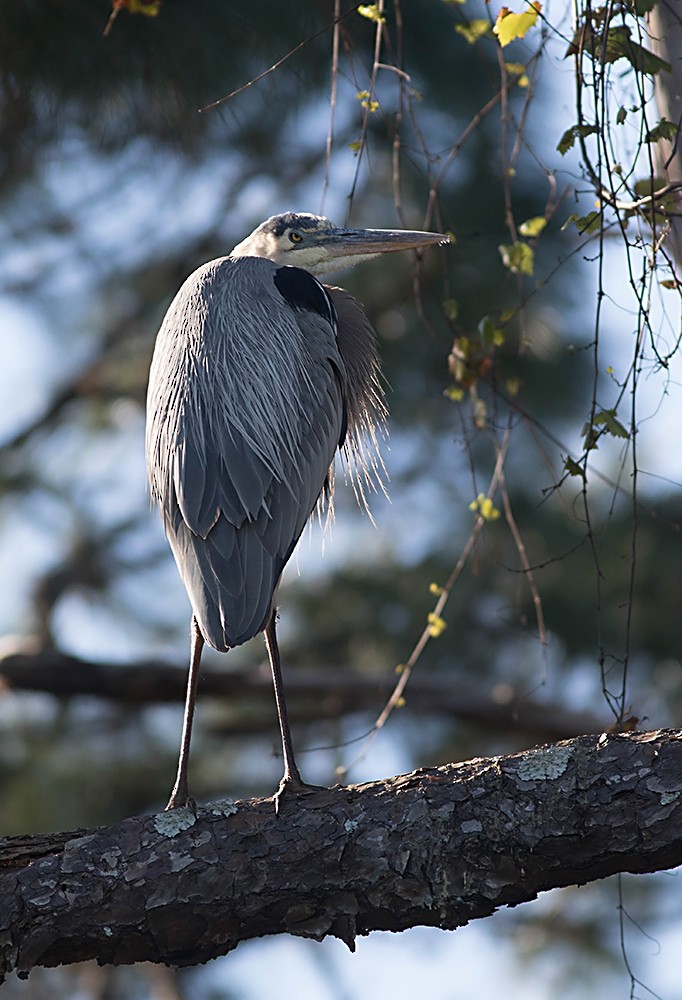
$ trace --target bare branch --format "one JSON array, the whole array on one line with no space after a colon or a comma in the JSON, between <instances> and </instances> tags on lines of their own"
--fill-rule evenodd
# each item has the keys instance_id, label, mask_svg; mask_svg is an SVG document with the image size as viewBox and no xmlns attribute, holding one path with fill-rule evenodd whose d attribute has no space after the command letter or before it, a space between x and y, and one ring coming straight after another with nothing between
<instances>
[{"instance_id":1,"label":"bare branch","mask_svg":"<svg viewBox=\"0 0 682 1000\"><path fill-rule=\"evenodd\" d=\"M528 901L549 888L589 882L617 872L645 873L682 863L682 730L587 737L507 756L448 765L366 785L314 790L285 800L278 816L270 800L222 801L200 808L196 817L188 809L128 819L113 827L0 841L0 974L97 958L101 964L144 961L191 966L229 952L245 939L284 932L320 940L332 934L353 948L356 937L380 929L397 931L420 924L452 929L493 913L498 907Z\"/></svg>"},{"instance_id":2,"label":"bare branch","mask_svg":"<svg viewBox=\"0 0 682 1000\"><path fill-rule=\"evenodd\" d=\"M136 705L171 702L183 704L188 670L161 662L145 661L134 664L88 662L52 649L0 651L0 685L13 690L42 691L63 699L88 695ZM575 712L563 706L519 696L501 698L482 692L480 683L470 685L449 671L412 676L406 705L410 712L443 714L473 720L500 731L506 729L528 733L532 739L564 739L582 733L600 733L610 724L605 718L585 712ZM313 718L338 718L345 712L375 711L386 699L395 679L393 673L384 679L355 673L349 669L302 670L285 665L287 693L293 720L307 719L311 715L305 705L314 705ZM241 699L266 697L270 706L272 699L272 682L266 662L261 670L226 671L206 665L201 668L200 697L212 696L228 699L233 704ZM262 723L250 717L247 731L262 730ZM246 731L233 723L232 732Z\"/></svg>"}]
</instances>

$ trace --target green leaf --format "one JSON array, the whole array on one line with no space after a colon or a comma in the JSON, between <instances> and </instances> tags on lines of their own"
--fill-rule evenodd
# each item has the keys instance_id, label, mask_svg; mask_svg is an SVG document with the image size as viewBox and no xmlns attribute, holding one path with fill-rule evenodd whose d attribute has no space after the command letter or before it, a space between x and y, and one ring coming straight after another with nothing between
<instances>
[{"instance_id":1,"label":"green leaf","mask_svg":"<svg viewBox=\"0 0 682 1000\"><path fill-rule=\"evenodd\" d=\"M597 134L599 130L596 125L581 124L576 124L564 132L556 148L563 155L574 146L575 142L578 137L585 137L592 134Z\"/></svg>"},{"instance_id":2,"label":"green leaf","mask_svg":"<svg viewBox=\"0 0 682 1000\"><path fill-rule=\"evenodd\" d=\"M627 0L627 7L635 16L642 17L653 9L660 0Z\"/></svg>"},{"instance_id":3,"label":"green leaf","mask_svg":"<svg viewBox=\"0 0 682 1000\"><path fill-rule=\"evenodd\" d=\"M490 316L485 316L478 325L478 331L485 346L501 346L505 340L505 336L503 328L497 325Z\"/></svg>"},{"instance_id":4,"label":"green leaf","mask_svg":"<svg viewBox=\"0 0 682 1000\"><path fill-rule=\"evenodd\" d=\"M564 470L571 476L578 477L585 481L585 469L570 456L566 458L564 465Z\"/></svg>"},{"instance_id":5,"label":"green leaf","mask_svg":"<svg viewBox=\"0 0 682 1000\"><path fill-rule=\"evenodd\" d=\"M605 432L611 434L612 436L626 439L630 439L630 434L620 421L617 418L615 408L608 410L603 410L596 414L593 422L595 426L602 426Z\"/></svg>"},{"instance_id":6,"label":"green leaf","mask_svg":"<svg viewBox=\"0 0 682 1000\"><path fill-rule=\"evenodd\" d=\"M443 307L446 317L451 320L456 320L458 315L459 307L457 300L453 299L444 300Z\"/></svg>"},{"instance_id":7,"label":"green leaf","mask_svg":"<svg viewBox=\"0 0 682 1000\"><path fill-rule=\"evenodd\" d=\"M581 435L584 440L584 446L586 451L595 450L598 448L597 442L598 436L592 424L588 420L583 426L581 430Z\"/></svg>"},{"instance_id":8,"label":"green leaf","mask_svg":"<svg viewBox=\"0 0 682 1000\"><path fill-rule=\"evenodd\" d=\"M617 124L622 124L625 122L627 115L627 110L621 106L617 113L616 120Z\"/></svg>"},{"instance_id":9,"label":"green leaf","mask_svg":"<svg viewBox=\"0 0 682 1000\"><path fill-rule=\"evenodd\" d=\"M605 48L602 53L604 63L613 63L624 57L636 70L646 74L654 75L662 70L672 71L670 64L632 40L631 35L631 29L627 26L609 27Z\"/></svg>"},{"instance_id":10,"label":"green leaf","mask_svg":"<svg viewBox=\"0 0 682 1000\"><path fill-rule=\"evenodd\" d=\"M491 25L489 20L485 19L473 19L465 24L459 24L455 25L455 31L463 36L470 45L472 45L485 35L490 34L491 30Z\"/></svg>"},{"instance_id":11,"label":"green leaf","mask_svg":"<svg viewBox=\"0 0 682 1000\"><path fill-rule=\"evenodd\" d=\"M570 224L574 223L578 231L581 235L594 233L600 228L602 215L600 211L594 211L579 217L577 213L572 213L561 228L563 232Z\"/></svg>"},{"instance_id":12,"label":"green leaf","mask_svg":"<svg viewBox=\"0 0 682 1000\"><path fill-rule=\"evenodd\" d=\"M498 250L501 256L503 264L513 273L524 274L532 276L534 269L534 251L528 244L522 241L518 241L510 245L502 245L498 246Z\"/></svg>"},{"instance_id":13,"label":"green leaf","mask_svg":"<svg viewBox=\"0 0 682 1000\"><path fill-rule=\"evenodd\" d=\"M656 142L660 139L673 140L679 130L679 126L663 117L656 126L646 133L645 140L648 143Z\"/></svg>"},{"instance_id":14,"label":"green leaf","mask_svg":"<svg viewBox=\"0 0 682 1000\"><path fill-rule=\"evenodd\" d=\"M537 237L543 230L547 224L546 218L541 216L537 216L528 219L519 226L519 233L523 236L529 238Z\"/></svg>"}]
</instances>

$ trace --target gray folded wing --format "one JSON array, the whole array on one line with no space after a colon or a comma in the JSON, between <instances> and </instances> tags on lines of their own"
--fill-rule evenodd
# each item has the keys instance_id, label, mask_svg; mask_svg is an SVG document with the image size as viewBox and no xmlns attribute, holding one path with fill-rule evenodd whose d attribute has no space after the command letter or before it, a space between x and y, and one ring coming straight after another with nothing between
<instances>
[{"instance_id":1,"label":"gray folded wing","mask_svg":"<svg viewBox=\"0 0 682 1000\"><path fill-rule=\"evenodd\" d=\"M311 274L258 258L222 258L199 269L186 281L170 307L157 338L148 391L147 460L152 497L160 507L169 541L204 638L221 651L242 643L266 627L279 577L325 485L344 426L345 367L337 346L335 312L327 293Z\"/></svg>"}]
</instances>

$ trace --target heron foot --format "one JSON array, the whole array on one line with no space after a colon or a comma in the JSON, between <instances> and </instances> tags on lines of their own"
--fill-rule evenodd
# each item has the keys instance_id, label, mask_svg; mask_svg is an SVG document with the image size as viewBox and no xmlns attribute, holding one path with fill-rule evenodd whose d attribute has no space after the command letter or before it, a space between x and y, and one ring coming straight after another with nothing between
<instances>
[{"instance_id":1,"label":"heron foot","mask_svg":"<svg viewBox=\"0 0 682 1000\"><path fill-rule=\"evenodd\" d=\"M272 796L274 803L275 811L279 816L284 796L288 798L313 794L314 792L326 790L324 786L320 786L307 783L302 780L299 775L291 775L286 774L282 777L277 792Z\"/></svg>"},{"instance_id":2,"label":"heron foot","mask_svg":"<svg viewBox=\"0 0 682 1000\"><path fill-rule=\"evenodd\" d=\"M180 808L189 808L196 818L197 813L197 809L195 800L189 794L187 789L180 789L176 786L173 790L164 811L168 811Z\"/></svg>"}]
</instances>

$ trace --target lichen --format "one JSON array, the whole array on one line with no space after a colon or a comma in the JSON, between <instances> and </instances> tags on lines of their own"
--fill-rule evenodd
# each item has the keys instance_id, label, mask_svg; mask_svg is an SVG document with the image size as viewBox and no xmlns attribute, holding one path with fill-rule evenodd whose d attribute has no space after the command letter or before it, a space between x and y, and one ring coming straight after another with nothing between
<instances>
[{"instance_id":1,"label":"lichen","mask_svg":"<svg viewBox=\"0 0 682 1000\"><path fill-rule=\"evenodd\" d=\"M197 820L193 811L188 806L167 811L157 814L154 818L154 827L159 834L170 837L174 837L196 824Z\"/></svg>"},{"instance_id":2,"label":"lichen","mask_svg":"<svg viewBox=\"0 0 682 1000\"><path fill-rule=\"evenodd\" d=\"M234 814L238 811L237 806L231 798L224 798L210 803L206 810L199 810L202 812L206 811L209 815L218 816L226 816Z\"/></svg>"},{"instance_id":3,"label":"lichen","mask_svg":"<svg viewBox=\"0 0 682 1000\"><path fill-rule=\"evenodd\" d=\"M565 772L573 752L571 746L550 746L532 751L524 755L519 762L517 769L519 777L523 780L553 780L559 777Z\"/></svg>"}]
</instances>

